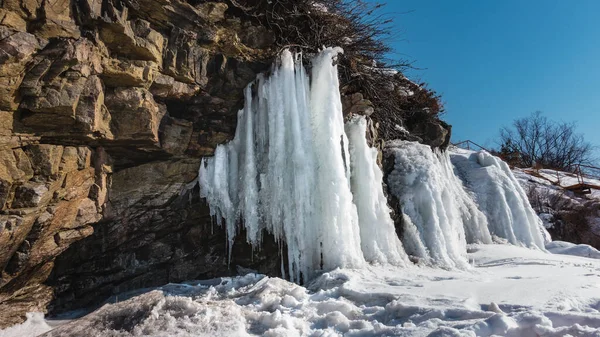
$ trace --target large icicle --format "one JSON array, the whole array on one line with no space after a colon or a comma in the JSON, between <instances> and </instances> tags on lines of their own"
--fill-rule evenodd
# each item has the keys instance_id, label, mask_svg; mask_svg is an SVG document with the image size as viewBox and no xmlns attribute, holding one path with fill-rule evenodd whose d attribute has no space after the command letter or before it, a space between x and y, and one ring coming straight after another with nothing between
<instances>
[{"instance_id":1,"label":"large icicle","mask_svg":"<svg viewBox=\"0 0 600 337\"><path fill-rule=\"evenodd\" d=\"M544 241L541 231L541 221L532 208L524 191L512 173L507 164L498 158L493 156L485 151L476 152L454 148L451 153L451 159L459 175L467 187L474 193L476 201L488 219L490 232L494 235L503 238L516 245L522 245L544 249Z\"/></svg>"},{"instance_id":2,"label":"large icicle","mask_svg":"<svg viewBox=\"0 0 600 337\"><path fill-rule=\"evenodd\" d=\"M388 183L393 194L399 199L402 206L404 225L403 242L408 253L428 259L436 264L449 267L467 268L468 264L466 258L466 241L490 243L491 239L485 215L480 211L464 189L459 179L455 176L448 155L432 151L429 146L413 142L394 141L386 145L386 151L394 156L394 168L388 177Z\"/></svg>"},{"instance_id":3,"label":"large icicle","mask_svg":"<svg viewBox=\"0 0 600 337\"><path fill-rule=\"evenodd\" d=\"M366 260L370 262L389 263L396 265L404 265L408 263L408 258L396 233L394 225L382 186L383 174L377 163L377 150L368 146L366 139L367 123L365 117L357 116L345 124L345 130L348 137L351 162L351 184L354 201L357 206L360 226L361 245L363 254Z\"/></svg>"},{"instance_id":4,"label":"large icicle","mask_svg":"<svg viewBox=\"0 0 600 337\"><path fill-rule=\"evenodd\" d=\"M203 159L199 174L201 196L206 198L218 223L224 218L230 248L238 230L237 224L242 223L247 233L247 242L260 246L262 229L265 229L287 245L290 277L293 281L306 280L315 271L322 268L359 267L365 262L361 249L359 222L350 187L350 173L348 143L344 130L337 69L333 61L340 49L328 48L321 52L313 61L311 86L303 66L289 51L285 51L269 77L258 76L254 100L251 85L246 89L244 109L239 112L235 138L230 143L218 146L214 157Z\"/></svg>"},{"instance_id":5,"label":"large icicle","mask_svg":"<svg viewBox=\"0 0 600 337\"><path fill-rule=\"evenodd\" d=\"M339 87L337 67L332 65L332 59L342 50L333 48L327 48L312 60L311 107L312 126L314 146L317 161L316 174L317 179L316 190L316 214L315 223L319 224L321 236L320 240L323 244L323 268L330 269L341 266L351 265L356 266L364 262L360 248L360 236L357 211L352 201L352 194L350 190L350 176L348 141L344 131L343 115Z\"/></svg>"}]
</instances>

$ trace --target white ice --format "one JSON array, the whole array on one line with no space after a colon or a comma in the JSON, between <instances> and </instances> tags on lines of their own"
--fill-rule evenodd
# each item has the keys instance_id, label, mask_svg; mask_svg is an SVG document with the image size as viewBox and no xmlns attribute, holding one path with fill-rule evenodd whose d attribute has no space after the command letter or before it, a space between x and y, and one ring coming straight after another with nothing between
<instances>
[{"instance_id":1,"label":"white ice","mask_svg":"<svg viewBox=\"0 0 600 337\"><path fill-rule=\"evenodd\" d=\"M396 141L386 144L386 154L394 156L394 168L387 178L391 193L399 199L404 215L403 241L405 248L409 254L427 259L436 264L447 267L467 268L466 243L492 243L486 218L464 189L462 183L455 175L448 154L433 150L428 146L414 142Z\"/></svg>"},{"instance_id":2,"label":"white ice","mask_svg":"<svg viewBox=\"0 0 600 337\"><path fill-rule=\"evenodd\" d=\"M371 266L360 269L337 269L321 275L305 287L281 279L252 274L244 276L167 285L115 304L108 304L85 317L71 322L50 332L46 337L95 336L99 337L160 336L194 337L203 336L490 336L537 336L541 337L576 336L600 336L600 260L562 255L554 255L517 246L516 245L469 245L468 258L475 267L468 271L435 269L430 267L404 268L389 266Z\"/></svg>"},{"instance_id":3,"label":"white ice","mask_svg":"<svg viewBox=\"0 0 600 337\"><path fill-rule=\"evenodd\" d=\"M487 217L491 234L507 240L512 244L544 249L544 228L541 221L531 206L525 192L506 163L485 151L476 152L457 148L453 148L450 153L451 160L455 167L459 177L463 180L467 188L473 192L476 202Z\"/></svg>"},{"instance_id":4,"label":"white ice","mask_svg":"<svg viewBox=\"0 0 600 337\"><path fill-rule=\"evenodd\" d=\"M246 89L245 106L238 114L238 124L234 140L217 148L214 157L203 159L199 172L200 194L208 201L212 214L220 225L224 218L230 250L241 224L246 230L246 240L256 247L260 246L263 229L286 243L288 251L289 278L293 281L307 280L319 269L331 270L337 267L359 267L368 262L404 265L408 260L396 235L382 188L382 174L374 159L375 151L366 145L364 118L349 123L348 129L353 135L351 144L345 132L337 70L334 61L341 49L327 47L312 60L310 82L299 56L285 50L269 77L262 76Z\"/></svg>"},{"instance_id":5,"label":"white ice","mask_svg":"<svg viewBox=\"0 0 600 337\"><path fill-rule=\"evenodd\" d=\"M357 116L347 123L345 129L349 139L351 170L351 185L354 201L357 206L360 226L361 246L364 257L368 262L389 263L396 265L408 265L408 258L396 233L394 223L390 216L390 210L382 187L383 174L377 163L378 150L368 146L366 138L367 122L363 116Z\"/></svg>"},{"instance_id":6,"label":"white ice","mask_svg":"<svg viewBox=\"0 0 600 337\"><path fill-rule=\"evenodd\" d=\"M589 245L585 244L574 244L569 242L559 241L553 241L546 244L546 249L551 252L555 254L573 255L576 256L600 259L600 251Z\"/></svg>"}]
</instances>

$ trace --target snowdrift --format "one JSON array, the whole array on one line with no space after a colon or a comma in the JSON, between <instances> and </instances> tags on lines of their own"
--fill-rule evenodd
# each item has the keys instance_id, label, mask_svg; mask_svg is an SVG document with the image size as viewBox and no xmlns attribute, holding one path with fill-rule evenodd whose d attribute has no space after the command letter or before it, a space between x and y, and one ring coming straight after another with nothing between
<instances>
[{"instance_id":1,"label":"snowdrift","mask_svg":"<svg viewBox=\"0 0 600 337\"><path fill-rule=\"evenodd\" d=\"M360 269L339 269L323 274L304 287L282 279L253 274L232 278L226 278L167 285L130 298L123 294L118 303L108 304L85 317L52 330L45 337L94 336L98 337L163 336L191 337L208 336L489 336L600 336L600 293L598 283L600 276L600 260L549 254L540 251L509 245L470 245L468 258L476 268L470 272L429 268L402 268L391 266L372 266Z\"/></svg>"}]
</instances>

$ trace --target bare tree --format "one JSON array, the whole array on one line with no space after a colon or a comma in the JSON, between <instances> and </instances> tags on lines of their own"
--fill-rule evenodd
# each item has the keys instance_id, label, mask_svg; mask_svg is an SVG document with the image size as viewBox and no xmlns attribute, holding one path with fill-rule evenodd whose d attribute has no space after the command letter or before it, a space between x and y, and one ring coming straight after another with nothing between
<instances>
[{"instance_id":1,"label":"bare tree","mask_svg":"<svg viewBox=\"0 0 600 337\"><path fill-rule=\"evenodd\" d=\"M584 164L588 165L593 163L593 153L594 147L589 143L585 141L583 135L576 132L576 125L572 123L557 122L549 120L538 111L526 118L516 119L511 126L502 128L500 132L500 155L512 164L521 167L530 167L538 164L543 167L567 171L573 170L575 164Z\"/></svg>"}]
</instances>

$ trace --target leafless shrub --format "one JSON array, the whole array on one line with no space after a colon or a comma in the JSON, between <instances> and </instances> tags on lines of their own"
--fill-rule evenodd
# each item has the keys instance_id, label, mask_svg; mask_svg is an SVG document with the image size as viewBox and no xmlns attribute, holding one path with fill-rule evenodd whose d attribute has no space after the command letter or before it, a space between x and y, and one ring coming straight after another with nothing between
<instances>
[{"instance_id":1,"label":"leafless shrub","mask_svg":"<svg viewBox=\"0 0 600 337\"><path fill-rule=\"evenodd\" d=\"M439 96L423 84L417 85L403 76L401 72L412 66L410 61L399 59L392 60L387 57L393 52L388 40L394 36L391 24L392 18L381 11L382 4L363 1L325 0L229 0L230 7L238 9L239 14L258 22L275 32L279 48L294 48L302 51L307 58L324 46L341 46L345 52L338 60L338 66L342 93L360 92L375 106L375 112L372 118L380 124L380 135L385 139L398 138L399 132L396 125L412 124L421 122L425 119L437 120L438 114L444 110Z\"/></svg>"},{"instance_id":2,"label":"leafless shrub","mask_svg":"<svg viewBox=\"0 0 600 337\"><path fill-rule=\"evenodd\" d=\"M572 171L576 164L590 164L594 161L592 157L594 148L591 144L585 141L583 136L577 133L575 123L554 122L548 119L538 111L526 118L516 119L511 126L502 128L500 138L501 147L500 154L513 165L520 167L531 167L535 165L565 171Z\"/></svg>"},{"instance_id":3,"label":"leafless shrub","mask_svg":"<svg viewBox=\"0 0 600 337\"><path fill-rule=\"evenodd\" d=\"M569 192L564 190L555 190L547 188L542 188L532 185L526 190L530 202L536 213L541 214L543 213L552 215L552 227L548 229L553 239L576 243L577 244L588 244L596 248L600 249L600 236L594 230L593 226L594 224L593 219L598 218L600 210L600 203L596 200L590 200L577 198Z\"/></svg>"}]
</instances>

